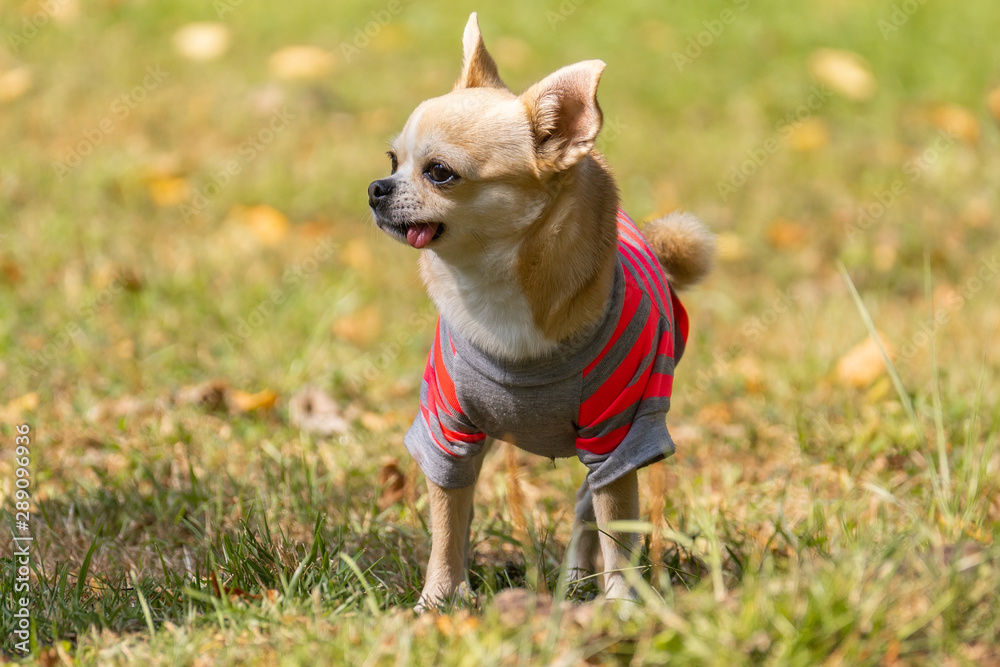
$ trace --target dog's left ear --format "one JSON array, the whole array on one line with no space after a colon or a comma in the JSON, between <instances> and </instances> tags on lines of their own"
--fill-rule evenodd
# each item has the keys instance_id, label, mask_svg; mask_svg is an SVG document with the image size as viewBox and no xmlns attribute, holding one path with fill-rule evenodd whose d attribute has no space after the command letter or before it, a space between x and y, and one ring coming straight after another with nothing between
<instances>
[{"instance_id":1,"label":"dog's left ear","mask_svg":"<svg viewBox=\"0 0 1000 667\"><path fill-rule=\"evenodd\" d=\"M598 84L606 64L599 60L589 60L562 68L531 87L519 97L525 106L535 140L536 155L541 169L559 171L564 170L576 164L593 149L596 137L602 127L603 117L596 95Z\"/></svg>"},{"instance_id":2,"label":"dog's left ear","mask_svg":"<svg viewBox=\"0 0 1000 667\"><path fill-rule=\"evenodd\" d=\"M463 36L463 72L452 90L479 87L507 89L499 75L497 65L485 47L478 24L477 13L472 12L468 21Z\"/></svg>"}]
</instances>

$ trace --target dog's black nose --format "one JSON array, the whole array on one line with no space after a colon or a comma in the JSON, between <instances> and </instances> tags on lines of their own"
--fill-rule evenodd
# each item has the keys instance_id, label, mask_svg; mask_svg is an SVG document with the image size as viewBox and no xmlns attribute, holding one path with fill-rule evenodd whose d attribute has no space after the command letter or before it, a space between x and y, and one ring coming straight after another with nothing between
<instances>
[{"instance_id":1,"label":"dog's black nose","mask_svg":"<svg viewBox=\"0 0 1000 667\"><path fill-rule=\"evenodd\" d=\"M374 208L391 194L394 188L394 182L387 178L374 181L369 185L368 191L370 207Z\"/></svg>"}]
</instances>

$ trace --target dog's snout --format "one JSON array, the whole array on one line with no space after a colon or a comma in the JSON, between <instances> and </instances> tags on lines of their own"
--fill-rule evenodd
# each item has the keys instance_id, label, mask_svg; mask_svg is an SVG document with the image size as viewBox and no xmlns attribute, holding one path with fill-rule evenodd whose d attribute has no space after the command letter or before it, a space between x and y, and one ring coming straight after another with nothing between
<instances>
[{"instance_id":1,"label":"dog's snout","mask_svg":"<svg viewBox=\"0 0 1000 667\"><path fill-rule=\"evenodd\" d=\"M374 181L369 185L368 191L370 207L374 208L391 194L394 188L394 184L392 180L387 178Z\"/></svg>"}]
</instances>

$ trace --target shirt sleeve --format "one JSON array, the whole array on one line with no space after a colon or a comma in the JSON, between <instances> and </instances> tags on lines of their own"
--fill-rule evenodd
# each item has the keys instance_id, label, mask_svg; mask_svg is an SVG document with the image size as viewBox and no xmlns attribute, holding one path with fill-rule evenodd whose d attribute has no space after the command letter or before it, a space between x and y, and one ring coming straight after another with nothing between
<instances>
[{"instance_id":1,"label":"shirt sleeve","mask_svg":"<svg viewBox=\"0 0 1000 667\"><path fill-rule=\"evenodd\" d=\"M421 383L420 410L404 439L404 443L428 479L443 488L462 488L474 484L476 479L476 467L474 462L485 446L486 435L471 423L461 406L452 377L455 366L459 360L450 344L443 350L440 321Z\"/></svg>"}]
</instances>

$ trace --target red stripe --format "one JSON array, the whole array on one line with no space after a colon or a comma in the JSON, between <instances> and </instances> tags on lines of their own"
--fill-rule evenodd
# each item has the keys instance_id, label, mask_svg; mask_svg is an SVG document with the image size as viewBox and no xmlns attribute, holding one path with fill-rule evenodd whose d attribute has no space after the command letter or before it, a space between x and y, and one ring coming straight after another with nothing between
<instances>
[{"instance_id":1,"label":"red stripe","mask_svg":"<svg viewBox=\"0 0 1000 667\"><path fill-rule=\"evenodd\" d=\"M483 441L486 437L485 433L478 433L470 434L451 430L440 424L443 433L449 442L455 442L474 443Z\"/></svg>"},{"instance_id":2,"label":"red stripe","mask_svg":"<svg viewBox=\"0 0 1000 667\"><path fill-rule=\"evenodd\" d=\"M439 323L434 350L435 355L434 364L437 374L438 384L445 399L454 411L454 414L463 414L458 401L454 384L449 375L441 353L440 321Z\"/></svg>"},{"instance_id":3,"label":"red stripe","mask_svg":"<svg viewBox=\"0 0 1000 667\"><path fill-rule=\"evenodd\" d=\"M648 382L644 393L643 398L670 398L672 393L673 376L668 374L660 373L654 373L650 378Z\"/></svg>"},{"instance_id":4,"label":"red stripe","mask_svg":"<svg viewBox=\"0 0 1000 667\"><path fill-rule=\"evenodd\" d=\"M608 342L602 350L588 366L583 370L583 376L586 377L606 355L611 348L617 343L633 318L641 302L641 292L637 289L632 288L634 284L630 285L628 276L626 279L626 286L622 311L614 331Z\"/></svg>"},{"instance_id":5,"label":"red stripe","mask_svg":"<svg viewBox=\"0 0 1000 667\"><path fill-rule=\"evenodd\" d=\"M580 413L580 421L582 425L589 426L616 413L641 398L645 385L645 381L652 369L652 362L647 366L633 385L629 386L645 356L652 348L652 339L655 331L651 325L651 320L647 320L636 342L630 349L627 356L598 390L581 404Z\"/></svg>"},{"instance_id":6,"label":"red stripe","mask_svg":"<svg viewBox=\"0 0 1000 667\"><path fill-rule=\"evenodd\" d=\"M427 425L428 431L433 441L446 453L458 458L458 455L453 452L443 445L435 436L433 430L430 426L429 414L426 407L421 406L421 410L425 420L425 424Z\"/></svg>"},{"instance_id":7,"label":"red stripe","mask_svg":"<svg viewBox=\"0 0 1000 667\"><path fill-rule=\"evenodd\" d=\"M592 438L577 438L576 443L576 447L597 455L608 454L616 448L626 436L632 424L630 423L605 435Z\"/></svg>"},{"instance_id":8,"label":"red stripe","mask_svg":"<svg viewBox=\"0 0 1000 667\"><path fill-rule=\"evenodd\" d=\"M633 255L627 250L623 251L623 256L632 260L632 266L643 276L647 274L652 277L653 284L644 278L644 284L649 288L648 292L652 298L654 293L659 296L659 301L665 308L667 303L666 286L666 280L661 266L647 245L644 251L638 248L631 248ZM639 265L644 266L647 272L640 272Z\"/></svg>"}]
</instances>

